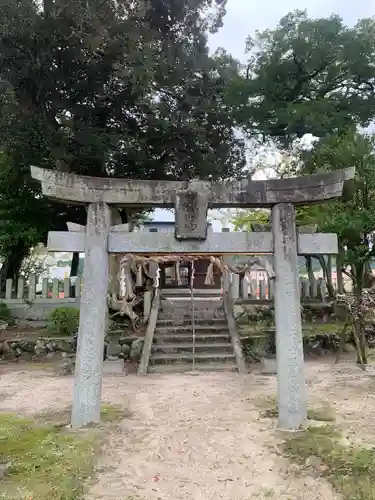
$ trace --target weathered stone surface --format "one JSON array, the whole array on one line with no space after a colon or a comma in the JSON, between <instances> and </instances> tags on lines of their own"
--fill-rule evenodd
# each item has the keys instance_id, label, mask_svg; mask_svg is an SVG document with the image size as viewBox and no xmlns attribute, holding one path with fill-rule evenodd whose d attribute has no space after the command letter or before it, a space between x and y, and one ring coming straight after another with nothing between
<instances>
[{"instance_id":1,"label":"weathered stone surface","mask_svg":"<svg viewBox=\"0 0 375 500\"><path fill-rule=\"evenodd\" d=\"M48 352L55 352L55 350L53 342L49 340L45 345Z\"/></svg>"},{"instance_id":2,"label":"weathered stone surface","mask_svg":"<svg viewBox=\"0 0 375 500\"><path fill-rule=\"evenodd\" d=\"M185 240L189 239L202 240L206 239L207 235L207 223L208 201L209 192L207 183L200 181L192 181L189 185L189 189L177 191L176 194L175 219L175 236L177 240Z\"/></svg>"},{"instance_id":3,"label":"weathered stone surface","mask_svg":"<svg viewBox=\"0 0 375 500\"><path fill-rule=\"evenodd\" d=\"M109 270L109 261L107 244L111 221L111 212L109 206L100 202L89 206L88 211L86 230L86 241L84 274L83 278L84 286L81 301L80 317L73 402L72 421L72 428L78 428L93 423L100 422L100 407L102 380L102 373L107 310L107 293Z\"/></svg>"},{"instance_id":4,"label":"weathered stone surface","mask_svg":"<svg viewBox=\"0 0 375 500\"><path fill-rule=\"evenodd\" d=\"M105 360L103 364L103 373L106 374L120 374L124 372L124 361L121 359L117 359L115 360Z\"/></svg>"},{"instance_id":5,"label":"weathered stone surface","mask_svg":"<svg viewBox=\"0 0 375 500\"><path fill-rule=\"evenodd\" d=\"M295 223L295 209L292 204L281 204L272 208L272 219L274 239L274 265L276 277L274 302L275 306L276 342L278 386L278 428L285 430L297 430L303 426L307 417L307 410L304 368L304 360L300 303L297 249L297 237Z\"/></svg>"},{"instance_id":6,"label":"weathered stone surface","mask_svg":"<svg viewBox=\"0 0 375 500\"><path fill-rule=\"evenodd\" d=\"M141 356L144 343L144 339L139 338L134 341L131 346L130 357L131 361L139 361Z\"/></svg>"},{"instance_id":7,"label":"weathered stone surface","mask_svg":"<svg viewBox=\"0 0 375 500\"><path fill-rule=\"evenodd\" d=\"M36 341L21 340L20 342L19 340L18 346L21 350L25 352L34 353Z\"/></svg>"},{"instance_id":8,"label":"weathered stone surface","mask_svg":"<svg viewBox=\"0 0 375 500\"><path fill-rule=\"evenodd\" d=\"M297 254L328 254L337 252L337 240L330 235L300 235L297 242L293 205L315 203L341 196L345 183L354 177L354 169L292 179L253 181L248 178L233 182L196 184L189 182L157 182L83 177L32 167L32 176L41 181L43 195L70 203L89 203L86 233L74 231L67 236L62 233L51 233L49 240L50 250L69 251L85 251L84 290L81 306L81 318L73 405L72 426L77 427L100 421L100 400L108 270L108 252L117 253L139 252L140 248L145 253L207 253L211 254L238 253L275 253L275 267L278 283L275 300L277 332L279 427L296 430L306 419L306 399L304 391L303 362L300 317L296 304L299 288L296 282L297 266ZM114 231L109 235L110 220L107 203L119 206L151 207L155 206L176 207L177 227L176 236L189 241L179 242L165 234L143 241L148 233L125 233ZM213 234L205 241L193 241L189 238L206 238L206 227L203 214L208 208L225 207L273 207L273 236L267 233L233 235ZM143 342L140 338L132 343L130 354L131 359L140 359Z\"/></svg>"},{"instance_id":9,"label":"weathered stone surface","mask_svg":"<svg viewBox=\"0 0 375 500\"><path fill-rule=\"evenodd\" d=\"M267 355L262 358L262 365L261 372L266 375L276 375L277 373L277 368L276 355L272 356L273 355Z\"/></svg>"},{"instance_id":10,"label":"weathered stone surface","mask_svg":"<svg viewBox=\"0 0 375 500\"><path fill-rule=\"evenodd\" d=\"M75 365L75 355L70 354L63 352L61 356L61 359L59 369L59 374L62 375L71 375L74 373Z\"/></svg>"},{"instance_id":11,"label":"weathered stone surface","mask_svg":"<svg viewBox=\"0 0 375 500\"><path fill-rule=\"evenodd\" d=\"M74 203L88 203L103 202L119 206L169 207L174 208L176 200L176 191L186 191L192 186L190 181L143 181L127 179L100 178L80 176L35 167L31 167L31 176L41 182L43 194L51 198ZM301 177L282 179L275 179L260 181L253 181L249 178L231 182L205 183L208 193L208 208L215 208L228 206L244 208L249 207L271 207L276 204L281 203L307 204L308 203L327 200L341 196L345 183L354 178L354 169L344 170Z\"/></svg>"},{"instance_id":12,"label":"weathered stone surface","mask_svg":"<svg viewBox=\"0 0 375 500\"><path fill-rule=\"evenodd\" d=\"M58 339L54 340L53 345L54 343L54 350L56 351L68 353L74 353L76 349L75 348L75 340L71 338L67 338L65 339Z\"/></svg>"},{"instance_id":13,"label":"weathered stone surface","mask_svg":"<svg viewBox=\"0 0 375 500\"><path fill-rule=\"evenodd\" d=\"M33 326L40 327L44 326L48 317L53 310L58 307L67 307L78 308L80 307L80 303L79 299L72 298L58 299L55 300L50 298L44 299L37 295L37 298L30 304L21 299L13 299L9 300L3 299L1 300L9 307L12 317L17 320L22 320L17 322L20 326L25 327Z\"/></svg>"},{"instance_id":14,"label":"weathered stone surface","mask_svg":"<svg viewBox=\"0 0 375 500\"><path fill-rule=\"evenodd\" d=\"M136 253L147 254L158 253L162 254L177 253L205 253L213 255L244 253L273 253L274 249L272 233L253 232L221 233L209 233L204 241L191 240L183 241L177 241L172 233L160 233L134 232L132 233L111 233L109 237L108 250L113 253ZM323 233L298 234L298 253L301 255L338 254L337 234ZM56 243L52 243L55 249L63 247L67 251L73 251L73 247L70 247L68 243L62 245L62 239L68 241L70 234L62 232L50 232L50 241L54 240L56 234Z\"/></svg>"},{"instance_id":15,"label":"weathered stone surface","mask_svg":"<svg viewBox=\"0 0 375 500\"><path fill-rule=\"evenodd\" d=\"M127 345L131 346L131 344L137 339L133 336L126 336L128 337L123 336L122 338L121 336L118 343L121 345L127 344Z\"/></svg>"},{"instance_id":16,"label":"weathered stone surface","mask_svg":"<svg viewBox=\"0 0 375 500\"><path fill-rule=\"evenodd\" d=\"M121 347L121 351L124 356L125 359L130 356L129 355L131 350L131 347L127 344L123 344Z\"/></svg>"},{"instance_id":17,"label":"weathered stone surface","mask_svg":"<svg viewBox=\"0 0 375 500\"><path fill-rule=\"evenodd\" d=\"M110 356L118 356L122 351L121 345L118 343L112 342L110 341L107 347L107 355Z\"/></svg>"},{"instance_id":18,"label":"weathered stone surface","mask_svg":"<svg viewBox=\"0 0 375 500\"><path fill-rule=\"evenodd\" d=\"M47 349L45 343L40 339L38 339L35 344L34 350L36 355L39 356L45 355L47 353Z\"/></svg>"},{"instance_id":19,"label":"weathered stone surface","mask_svg":"<svg viewBox=\"0 0 375 500\"><path fill-rule=\"evenodd\" d=\"M315 224L311 224L313 225L306 225L297 227L297 234L311 234L316 233L317 229L317 225ZM263 232L272 231L272 224L260 224L253 223L255 224L251 224L251 227L252 231L257 232Z\"/></svg>"}]
</instances>

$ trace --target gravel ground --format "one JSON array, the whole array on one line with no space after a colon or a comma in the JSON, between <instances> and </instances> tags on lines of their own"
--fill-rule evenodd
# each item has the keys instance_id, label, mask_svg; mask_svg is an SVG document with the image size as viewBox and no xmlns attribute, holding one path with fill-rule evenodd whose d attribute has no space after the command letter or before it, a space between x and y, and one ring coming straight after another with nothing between
<instances>
[{"instance_id":1,"label":"gravel ground","mask_svg":"<svg viewBox=\"0 0 375 500\"><path fill-rule=\"evenodd\" d=\"M257 403L267 395L276 395L276 377L265 377L255 372L246 376L230 373L202 374L197 376L181 375L152 375L142 378L131 375L122 377L105 376L103 387L103 401L128 407L132 415L122 421L108 439L99 462L96 481L89 489L85 500L244 500L273 498L283 500L336 500L341 499L324 479L298 473L288 461L278 454L277 447L282 437L275 431L273 420L260 418ZM375 438L375 422L372 417L375 410L375 381L372 367L364 374L350 361L343 361L338 365L325 360L307 363L306 370L310 406L328 403L336 409L338 423L350 439L365 444ZM0 410L8 410L22 414L34 414L64 410L70 405L73 382L72 377L57 377L48 371L25 366L3 365L0 369L1 384L0 395Z\"/></svg>"}]
</instances>

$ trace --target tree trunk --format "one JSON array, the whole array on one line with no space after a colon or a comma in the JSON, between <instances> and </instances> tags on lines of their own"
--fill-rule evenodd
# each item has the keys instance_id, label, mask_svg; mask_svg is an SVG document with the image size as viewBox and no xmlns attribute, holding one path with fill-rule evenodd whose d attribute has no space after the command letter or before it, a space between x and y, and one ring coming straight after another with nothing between
<instances>
[{"instance_id":1,"label":"tree trunk","mask_svg":"<svg viewBox=\"0 0 375 500\"><path fill-rule=\"evenodd\" d=\"M5 291L6 279L12 279L17 282L21 266L24 259L28 254L29 250L22 246L15 246L4 259L2 267L0 271L0 287L1 293Z\"/></svg>"},{"instance_id":2,"label":"tree trunk","mask_svg":"<svg viewBox=\"0 0 375 500\"><path fill-rule=\"evenodd\" d=\"M305 256L305 263L308 276L311 286L315 281L316 279L313 270L312 261L312 257L310 256Z\"/></svg>"},{"instance_id":3,"label":"tree trunk","mask_svg":"<svg viewBox=\"0 0 375 500\"><path fill-rule=\"evenodd\" d=\"M363 370L368 361L368 349L366 336L365 331L365 322L364 318L361 313L360 313L354 325L355 334L357 338L355 340L358 353L357 361L361 366ZM366 285L366 268L367 264L360 261L350 267L352 267L352 274L355 278L355 282L353 283L354 291L356 298L357 304L360 304L363 291L363 289Z\"/></svg>"},{"instance_id":4,"label":"tree trunk","mask_svg":"<svg viewBox=\"0 0 375 500\"><path fill-rule=\"evenodd\" d=\"M78 252L74 252L72 257L71 266L70 277L76 277L78 272L79 262L79 254Z\"/></svg>"},{"instance_id":5,"label":"tree trunk","mask_svg":"<svg viewBox=\"0 0 375 500\"><path fill-rule=\"evenodd\" d=\"M371 268L370 261L367 261L364 266L364 286L365 288L369 288L372 286L374 279Z\"/></svg>"},{"instance_id":6,"label":"tree trunk","mask_svg":"<svg viewBox=\"0 0 375 500\"><path fill-rule=\"evenodd\" d=\"M332 284L333 287L332 276L332 256L328 254L326 262L327 264L327 276L329 276L330 280L330 281Z\"/></svg>"},{"instance_id":7,"label":"tree trunk","mask_svg":"<svg viewBox=\"0 0 375 500\"><path fill-rule=\"evenodd\" d=\"M323 274L326 281L328 295L330 299L334 299L336 294L335 295L335 290L332 281L332 272L329 271L329 266L326 260L324 255L320 255L316 257L319 262L322 268Z\"/></svg>"},{"instance_id":8,"label":"tree trunk","mask_svg":"<svg viewBox=\"0 0 375 500\"><path fill-rule=\"evenodd\" d=\"M344 250L340 245L339 247L338 254L336 258L336 262L337 284L337 290L339 294L343 294L345 292L344 281L342 270L342 269L344 262Z\"/></svg>"},{"instance_id":9,"label":"tree trunk","mask_svg":"<svg viewBox=\"0 0 375 500\"><path fill-rule=\"evenodd\" d=\"M77 277L78 273L79 261L79 252L73 252L71 264L70 277L70 278L75 277ZM70 295L71 297L75 296L75 285L72 284L72 281L70 281Z\"/></svg>"}]
</instances>

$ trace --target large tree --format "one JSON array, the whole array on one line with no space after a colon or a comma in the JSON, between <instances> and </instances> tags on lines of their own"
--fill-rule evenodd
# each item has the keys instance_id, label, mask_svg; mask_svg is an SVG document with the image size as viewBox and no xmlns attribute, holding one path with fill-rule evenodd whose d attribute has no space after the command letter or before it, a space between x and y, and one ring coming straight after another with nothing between
<instances>
[{"instance_id":1,"label":"large tree","mask_svg":"<svg viewBox=\"0 0 375 500\"><path fill-rule=\"evenodd\" d=\"M42 6L35 0L4 0L0 7L0 70L1 88L0 111L0 147L9 169L2 172L22 198L14 202L14 209L29 197L28 203L36 209L24 214L23 222L35 231L28 233L24 247L30 244L30 234L36 240L45 237L46 231L57 227L67 218L83 223L84 211L47 203L38 196L38 187L30 180L29 165L34 165L66 171L97 176L133 177L151 179L225 178L238 176L245 164L243 141L234 134L232 113L225 99L226 84L238 69L232 59L208 57L207 32L216 30L220 26L225 9L225 2L206 0L183 2L172 0L45 0ZM9 226L14 220L14 213L4 201L0 211ZM35 222L35 213L43 213L47 205L50 215L45 224ZM0 251L9 261L14 254L11 247L0 245Z\"/></svg>"},{"instance_id":2,"label":"large tree","mask_svg":"<svg viewBox=\"0 0 375 500\"><path fill-rule=\"evenodd\" d=\"M272 140L283 147L290 144L294 139L308 133L321 137L328 133L339 133L354 125L366 126L375 117L375 75L373 65L375 54L375 19L362 19L353 27L347 27L339 16L333 15L327 18L310 19L305 11L295 11L282 18L276 28L258 32L248 38L247 45L248 63L242 74L233 79L227 95L228 101L235 104L237 123L253 137L261 137Z\"/></svg>"},{"instance_id":3,"label":"large tree","mask_svg":"<svg viewBox=\"0 0 375 500\"><path fill-rule=\"evenodd\" d=\"M301 172L305 174L315 173L319 171L330 171L350 167L356 167L356 174L350 195L342 200L336 200L320 206L306 208L301 214L306 220L316 223L321 231L338 233L339 243L339 267L349 269L344 271L351 276L356 292L361 294L363 287L372 283L370 264L375 255L375 136L370 134L366 135L358 133L354 130L350 130L344 135L331 134L318 142L312 150L301 152Z\"/></svg>"}]
</instances>

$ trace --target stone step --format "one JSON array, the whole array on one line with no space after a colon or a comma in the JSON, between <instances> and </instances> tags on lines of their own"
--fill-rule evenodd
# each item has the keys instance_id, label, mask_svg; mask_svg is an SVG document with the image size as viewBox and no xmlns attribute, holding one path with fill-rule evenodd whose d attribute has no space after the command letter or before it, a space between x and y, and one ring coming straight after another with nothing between
<instances>
[{"instance_id":1,"label":"stone step","mask_svg":"<svg viewBox=\"0 0 375 500\"><path fill-rule=\"evenodd\" d=\"M191 332L187 333L173 332L164 334L160 334L156 332L154 335L154 343L193 343L193 336ZM195 335L195 340L196 344L200 344L213 343L217 342L220 343L231 343L231 337L229 332L221 333L200 333Z\"/></svg>"},{"instance_id":2,"label":"stone step","mask_svg":"<svg viewBox=\"0 0 375 500\"><path fill-rule=\"evenodd\" d=\"M227 321L226 317L221 318L220 317L216 318L194 318L196 325L208 325L219 326L223 325L227 326ZM191 325L192 321L192 317L188 318L182 318L181 320L177 319L158 319L156 325L159 326L178 326L187 324Z\"/></svg>"},{"instance_id":3,"label":"stone step","mask_svg":"<svg viewBox=\"0 0 375 500\"><path fill-rule=\"evenodd\" d=\"M174 353L170 353L166 354L157 352L158 353L152 353L150 360L150 365L161 364L173 364L183 362L193 362L193 354L186 352ZM228 361L235 362L235 356L232 351L231 353L209 353L201 352L195 354L195 360L197 364L201 363L218 362L216 361L224 362Z\"/></svg>"},{"instance_id":4,"label":"stone step","mask_svg":"<svg viewBox=\"0 0 375 500\"><path fill-rule=\"evenodd\" d=\"M155 334L162 334L167 335L171 333L177 333L175 332L186 333L192 333L193 328L191 324L184 324L182 325L178 325L172 326L174 325L164 326L156 326L155 330ZM220 327L215 325L205 324L195 324L195 330L196 334L207 333L224 333L224 334L228 333L228 326L224 325Z\"/></svg>"},{"instance_id":5,"label":"stone step","mask_svg":"<svg viewBox=\"0 0 375 500\"><path fill-rule=\"evenodd\" d=\"M183 363L177 364L175 363L170 365L166 364L162 364L150 365L148 368L148 373L182 373L192 371L193 368L192 363ZM215 362L209 363L208 362L201 364L197 363L195 366L195 371L202 372L218 372L222 371L231 372L237 371L237 367L235 363L231 362Z\"/></svg>"},{"instance_id":6,"label":"stone step","mask_svg":"<svg viewBox=\"0 0 375 500\"><path fill-rule=\"evenodd\" d=\"M184 314L184 311L180 314L175 311L168 313L163 313L159 314L158 319L160 321L165 321L174 323L175 325L187 323L188 324L192 322L192 318L191 314ZM194 319L196 324L203 324L212 322L212 320L217 318L222 320L226 320L226 316L218 316L214 317L210 316L209 317L195 314Z\"/></svg>"},{"instance_id":7,"label":"stone step","mask_svg":"<svg viewBox=\"0 0 375 500\"><path fill-rule=\"evenodd\" d=\"M187 309L191 310L193 309L191 301L177 301L175 302L165 302L160 305L160 310L179 309ZM194 310L200 311L204 310L211 311L224 311L224 307L219 303L210 304L197 302L194 302Z\"/></svg>"},{"instance_id":8,"label":"stone step","mask_svg":"<svg viewBox=\"0 0 375 500\"><path fill-rule=\"evenodd\" d=\"M152 347L152 353L157 353L159 352L167 354L174 353L178 354L182 352L192 354L193 350L193 343L164 343L154 343ZM197 355L203 352L209 354L226 353L233 354L233 348L232 344L228 342L224 343L195 343L195 350Z\"/></svg>"},{"instance_id":9,"label":"stone step","mask_svg":"<svg viewBox=\"0 0 375 500\"><path fill-rule=\"evenodd\" d=\"M220 310L224 311L223 304L219 301L204 301L198 300L194 302L194 310ZM191 300L182 300L178 301L162 301L160 305L160 310L175 308L181 309L186 308L192 309L192 304Z\"/></svg>"},{"instance_id":10,"label":"stone step","mask_svg":"<svg viewBox=\"0 0 375 500\"><path fill-rule=\"evenodd\" d=\"M193 314L195 318L211 319L218 318L225 318L225 311L221 311L220 309L216 309L213 311L206 309L194 309L194 311L188 307L172 307L167 309L160 309L158 317L168 319L176 317L177 318L191 318Z\"/></svg>"}]
</instances>

